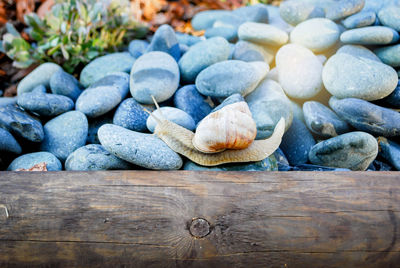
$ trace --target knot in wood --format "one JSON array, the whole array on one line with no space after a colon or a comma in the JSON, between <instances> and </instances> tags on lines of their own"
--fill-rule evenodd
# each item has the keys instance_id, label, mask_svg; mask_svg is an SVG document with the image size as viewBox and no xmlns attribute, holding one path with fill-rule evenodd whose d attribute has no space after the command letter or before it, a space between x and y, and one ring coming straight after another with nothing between
<instances>
[{"instance_id":1,"label":"knot in wood","mask_svg":"<svg viewBox=\"0 0 400 268\"><path fill-rule=\"evenodd\" d=\"M197 219L193 219L189 229L191 235L197 238L202 238L206 236L210 233L210 223L206 220L202 218L195 218Z\"/></svg>"}]
</instances>

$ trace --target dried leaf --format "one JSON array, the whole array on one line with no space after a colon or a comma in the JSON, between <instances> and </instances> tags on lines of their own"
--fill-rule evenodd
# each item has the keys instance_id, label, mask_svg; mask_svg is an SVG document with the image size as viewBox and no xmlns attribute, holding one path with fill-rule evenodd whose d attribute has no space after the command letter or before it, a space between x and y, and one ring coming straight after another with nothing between
<instances>
[{"instance_id":1,"label":"dried leaf","mask_svg":"<svg viewBox=\"0 0 400 268\"><path fill-rule=\"evenodd\" d=\"M15 171L48 171L47 168L46 163L44 162L37 164L32 167L29 169L18 169Z\"/></svg>"}]
</instances>

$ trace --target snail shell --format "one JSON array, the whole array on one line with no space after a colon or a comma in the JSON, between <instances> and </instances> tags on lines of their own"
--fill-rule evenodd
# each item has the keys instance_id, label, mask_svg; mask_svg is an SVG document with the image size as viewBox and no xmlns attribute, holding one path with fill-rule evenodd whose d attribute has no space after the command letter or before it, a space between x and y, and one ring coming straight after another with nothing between
<instances>
[{"instance_id":1,"label":"snail shell","mask_svg":"<svg viewBox=\"0 0 400 268\"><path fill-rule=\"evenodd\" d=\"M228 105L217 111L210 114L201 121L198 126L192 142L194 147L198 150L204 153L215 153L223 151L227 149L244 149L250 146L256 137L257 131L256 124L252 117L250 110L246 102L242 101Z\"/></svg>"}]
</instances>

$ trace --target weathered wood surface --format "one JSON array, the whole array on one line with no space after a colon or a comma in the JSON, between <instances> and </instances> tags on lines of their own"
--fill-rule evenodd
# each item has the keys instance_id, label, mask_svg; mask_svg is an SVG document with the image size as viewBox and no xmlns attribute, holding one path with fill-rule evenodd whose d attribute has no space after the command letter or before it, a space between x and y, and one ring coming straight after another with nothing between
<instances>
[{"instance_id":1,"label":"weathered wood surface","mask_svg":"<svg viewBox=\"0 0 400 268\"><path fill-rule=\"evenodd\" d=\"M366 172L324 173L297 172L263 173L242 173L184 172L115 171L111 172L16 173L0 172L0 267L163 267L400 267L400 173Z\"/></svg>"}]
</instances>

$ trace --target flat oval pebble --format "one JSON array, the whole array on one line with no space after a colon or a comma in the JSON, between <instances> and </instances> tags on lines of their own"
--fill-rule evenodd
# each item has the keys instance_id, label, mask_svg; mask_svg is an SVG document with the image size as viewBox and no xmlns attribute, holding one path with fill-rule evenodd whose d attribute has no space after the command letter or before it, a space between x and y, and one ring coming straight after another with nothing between
<instances>
[{"instance_id":1,"label":"flat oval pebble","mask_svg":"<svg viewBox=\"0 0 400 268\"><path fill-rule=\"evenodd\" d=\"M154 132L155 128L157 124L156 120L154 119L152 115L157 116L155 117L159 118L162 116L168 120L177 124L183 127L192 131L196 128L196 126L195 122L191 116L185 112L177 108L173 107L161 107L160 109L153 112L148 118L146 123L147 127L150 132Z\"/></svg>"},{"instance_id":2,"label":"flat oval pebble","mask_svg":"<svg viewBox=\"0 0 400 268\"><path fill-rule=\"evenodd\" d=\"M325 10L326 12L325 17L329 19L334 21L342 19L354 14L362 10L364 6L365 2L365 0L339 0L332 2Z\"/></svg>"},{"instance_id":3,"label":"flat oval pebble","mask_svg":"<svg viewBox=\"0 0 400 268\"><path fill-rule=\"evenodd\" d=\"M359 98L367 100L376 100L384 98L394 91L397 85L398 79L396 71L391 67L375 60L371 60L364 57L354 56L344 53L338 53L330 58L325 64L322 75L323 80L325 87L329 93L338 98Z\"/></svg>"},{"instance_id":4,"label":"flat oval pebble","mask_svg":"<svg viewBox=\"0 0 400 268\"><path fill-rule=\"evenodd\" d=\"M65 169L72 171L82 171L105 170L124 170L131 169L133 166L129 163L115 156L104 149L104 147L98 144L90 144L79 148L69 155L65 163Z\"/></svg>"},{"instance_id":5,"label":"flat oval pebble","mask_svg":"<svg viewBox=\"0 0 400 268\"><path fill-rule=\"evenodd\" d=\"M336 51L337 54L342 53L348 54L352 56L358 57L365 58L376 61L381 62L381 61L377 55L373 52L367 48L363 46L359 45L345 45Z\"/></svg>"},{"instance_id":6,"label":"flat oval pebble","mask_svg":"<svg viewBox=\"0 0 400 268\"><path fill-rule=\"evenodd\" d=\"M104 148L115 156L133 164L150 169L161 170L175 170L180 169L183 164L181 157L166 145L162 140L151 134L145 134L128 130L122 127L110 124L106 124L101 127L98 133L99 139Z\"/></svg>"},{"instance_id":7,"label":"flat oval pebble","mask_svg":"<svg viewBox=\"0 0 400 268\"><path fill-rule=\"evenodd\" d=\"M368 26L370 26L374 24L376 20L376 13L371 11L368 11L364 12L360 12L353 15L349 17L342 21L343 25L348 29L358 28Z\"/></svg>"},{"instance_id":8,"label":"flat oval pebble","mask_svg":"<svg viewBox=\"0 0 400 268\"><path fill-rule=\"evenodd\" d=\"M17 102L17 97L0 97L0 107L2 107L10 105L15 105Z\"/></svg>"},{"instance_id":9,"label":"flat oval pebble","mask_svg":"<svg viewBox=\"0 0 400 268\"><path fill-rule=\"evenodd\" d=\"M218 26L220 27L215 27L207 29L204 34L204 36L208 39L210 39L214 37L221 37L225 39L230 42L236 42L236 41L238 37L237 33L237 29L236 27Z\"/></svg>"},{"instance_id":10,"label":"flat oval pebble","mask_svg":"<svg viewBox=\"0 0 400 268\"><path fill-rule=\"evenodd\" d=\"M132 57L137 58L146 53L147 48L149 45L149 43L147 41L143 40L132 40L129 44L128 50Z\"/></svg>"},{"instance_id":11,"label":"flat oval pebble","mask_svg":"<svg viewBox=\"0 0 400 268\"><path fill-rule=\"evenodd\" d=\"M233 94L238 93L244 96L253 91L259 82L265 77L269 70L269 66L264 62L246 62L235 60L230 60L217 63L203 70L196 78L196 86L200 93L207 96L217 97L221 97L225 98Z\"/></svg>"},{"instance_id":12,"label":"flat oval pebble","mask_svg":"<svg viewBox=\"0 0 400 268\"><path fill-rule=\"evenodd\" d=\"M290 127L293 118L293 114L290 100L288 99L280 85L276 82L268 79L264 79L253 92L246 96L246 100L248 104L254 120L255 120L257 128L257 134L256 139L264 139L269 137L273 134L275 127L281 118L282 116L285 120L285 126L286 130Z\"/></svg>"},{"instance_id":13,"label":"flat oval pebble","mask_svg":"<svg viewBox=\"0 0 400 268\"><path fill-rule=\"evenodd\" d=\"M44 130L45 136L43 141L41 145L41 150L50 152L54 154L60 161L64 162L69 155L74 151L80 147L84 146L86 142L88 131L88 122L86 116L82 112L76 111L71 111L58 116L47 122L44 126Z\"/></svg>"},{"instance_id":14,"label":"flat oval pebble","mask_svg":"<svg viewBox=\"0 0 400 268\"><path fill-rule=\"evenodd\" d=\"M120 94L121 98L121 99L125 99L129 92L129 86L130 76L128 73L122 72L116 72L108 75L98 80L92 84L91 84L90 88L103 87L113 87L117 88Z\"/></svg>"},{"instance_id":15,"label":"flat oval pebble","mask_svg":"<svg viewBox=\"0 0 400 268\"><path fill-rule=\"evenodd\" d=\"M340 30L338 26L332 21L328 19L322 18L315 18L303 22L299 24L294 28L290 34L290 39L291 43L299 44L315 52L321 52L328 49L334 45L339 39L340 34Z\"/></svg>"},{"instance_id":16,"label":"flat oval pebble","mask_svg":"<svg viewBox=\"0 0 400 268\"><path fill-rule=\"evenodd\" d=\"M76 102L76 110L84 113L87 117L94 118L98 117L110 111L116 107L120 103L122 99L120 93L116 87L108 86L98 86L100 87L90 88L86 89L79 97Z\"/></svg>"},{"instance_id":17,"label":"flat oval pebble","mask_svg":"<svg viewBox=\"0 0 400 268\"><path fill-rule=\"evenodd\" d=\"M381 107L364 100L352 98L340 99L332 97L329 102L330 107L343 119L348 123L358 130L364 131L373 134L373 135L389 137L400 135L400 113L390 109Z\"/></svg>"},{"instance_id":18,"label":"flat oval pebble","mask_svg":"<svg viewBox=\"0 0 400 268\"><path fill-rule=\"evenodd\" d=\"M233 16L238 17L235 15L231 14L231 12L226 10L206 10L208 11L203 11L196 14L193 18L191 22L192 27L196 30L198 31L203 30L205 30L212 27L215 21L224 17L229 16Z\"/></svg>"},{"instance_id":19,"label":"flat oval pebble","mask_svg":"<svg viewBox=\"0 0 400 268\"><path fill-rule=\"evenodd\" d=\"M45 85L43 86L49 87L50 81L51 78L54 73L62 69L60 66L54 63L47 62L40 65L20 81L17 88L17 94L19 95L25 92L29 92L31 91L36 87L40 85Z\"/></svg>"},{"instance_id":20,"label":"flat oval pebble","mask_svg":"<svg viewBox=\"0 0 400 268\"><path fill-rule=\"evenodd\" d=\"M195 44L204 40L200 37L187 34L186 33L176 32L176 36L178 40L179 43L182 44L189 46L189 47Z\"/></svg>"},{"instance_id":21,"label":"flat oval pebble","mask_svg":"<svg viewBox=\"0 0 400 268\"><path fill-rule=\"evenodd\" d=\"M288 42L289 38L288 34L284 31L280 29L270 25L262 23L250 22L246 22L241 25L238 30L238 35L240 40L248 41L265 45L280 46Z\"/></svg>"},{"instance_id":22,"label":"flat oval pebble","mask_svg":"<svg viewBox=\"0 0 400 268\"><path fill-rule=\"evenodd\" d=\"M308 99L317 95L322 90L322 72L323 66L320 60L308 49L302 46L295 44L289 44L280 48L276 56L276 65L278 69L279 77L279 81L286 94L290 97L302 99Z\"/></svg>"},{"instance_id":23,"label":"flat oval pebble","mask_svg":"<svg viewBox=\"0 0 400 268\"><path fill-rule=\"evenodd\" d=\"M190 47L187 53L185 53L179 62L179 66L182 78L183 81L189 83L194 82L197 76L201 71L215 63L227 60L229 56L230 52L230 47L228 42L224 38L220 37L215 37L198 43Z\"/></svg>"},{"instance_id":24,"label":"flat oval pebble","mask_svg":"<svg viewBox=\"0 0 400 268\"><path fill-rule=\"evenodd\" d=\"M280 14L283 19L288 23L292 25L296 25L300 23L309 19L314 18L321 17L321 18L325 17L325 11L323 7L317 5L311 1L304 1L292 0L290 1L283 1L280 5Z\"/></svg>"},{"instance_id":25,"label":"flat oval pebble","mask_svg":"<svg viewBox=\"0 0 400 268\"><path fill-rule=\"evenodd\" d=\"M0 107L0 127L4 128L10 132L30 141L35 142L41 142L44 137L43 127L40 121L18 107L11 105Z\"/></svg>"},{"instance_id":26,"label":"flat oval pebble","mask_svg":"<svg viewBox=\"0 0 400 268\"><path fill-rule=\"evenodd\" d=\"M379 57L382 62L393 67L400 67L400 44L397 44L397 45L379 48L375 50L374 49L375 54Z\"/></svg>"},{"instance_id":27,"label":"flat oval pebble","mask_svg":"<svg viewBox=\"0 0 400 268\"><path fill-rule=\"evenodd\" d=\"M139 132L147 132L146 122L149 116L149 114L145 111L143 106L139 104L136 100L132 98L128 98L121 103L118 107L114 115L113 124L121 126L127 129Z\"/></svg>"},{"instance_id":28,"label":"flat oval pebble","mask_svg":"<svg viewBox=\"0 0 400 268\"><path fill-rule=\"evenodd\" d=\"M274 59L275 54L274 50L265 46L258 45L250 42L239 40L235 45L233 54L232 58L235 60L239 60L248 62L257 61L264 61L269 64L271 64Z\"/></svg>"},{"instance_id":29,"label":"flat oval pebble","mask_svg":"<svg viewBox=\"0 0 400 268\"><path fill-rule=\"evenodd\" d=\"M396 170L400 171L400 146L399 144L387 139L383 137L379 137L378 139L379 151L379 155L381 156L389 162Z\"/></svg>"},{"instance_id":30,"label":"flat oval pebble","mask_svg":"<svg viewBox=\"0 0 400 268\"><path fill-rule=\"evenodd\" d=\"M12 171L14 171L18 169L29 169L36 165L41 163L45 163L48 171L61 171L62 169L62 165L59 159L51 153L47 152L34 152L36 153L31 153L22 155L12 161L7 170Z\"/></svg>"},{"instance_id":31,"label":"flat oval pebble","mask_svg":"<svg viewBox=\"0 0 400 268\"><path fill-rule=\"evenodd\" d=\"M247 21L257 22L264 23L268 23L269 15L268 9L267 5L263 4L257 4L253 5L250 5L235 9L232 13L237 16L243 18Z\"/></svg>"},{"instance_id":32,"label":"flat oval pebble","mask_svg":"<svg viewBox=\"0 0 400 268\"><path fill-rule=\"evenodd\" d=\"M21 146L19 144L16 140L12 135L11 133L10 133L6 130L0 127L0 152L8 152L16 154L21 154L22 150Z\"/></svg>"},{"instance_id":33,"label":"flat oval pebble","mask_svg":"<svg viewBox=\"0 0 400 268\"><path fill-rule=\"evenodd\" d=\"M378 17L382 25L389 27L399 32L400 32L400 4L399 2L399 6L389 5L381 9L378 13Z\"/></svg>"},{"instance_id":34,"label":"flat oval pebble","mask_svg":"<svg viewBox=\"0 0 400 268\"><path fill-rule=\"evenodd\" d=\"M187 85L177 90L174 96L174 106L179 109L182 110L191 116L196 124L199 122L211 112L212 108L208 102L206 102L205 98L199 93L195 85Z\"/></svg>"},{"instance_id":35,"label":"flat oval pebble","mask_svg":"<svg viewBox=\"0 0 400 268\"><path fill-rule=\"evenodd\" d=\"M152 38L151 42L147 48L146 52L159 51L164 52L170 55L177 61L179 60L181 55L178 40L172 27L168 25L164 24L158 28Z\"/></svg>"},{"instance_id":36,"label":"flat oval pebble","mask_svg":"<svg viewBox=\"0 0 400 268\"><path fill-rule=\"evenodd\" d=\"M80 85L77 79L73 76L67 73L62 70L58 70L51 76L50 81L50 88L53 94L56 94L65 96L70 98L74 101L77 101L76 100L82 92Z\"/></svg>"},{"instance_id":37,"label":"flat oval pebble","mask_svg":"<svg viewBox=\"0 0 400 268\"><path fill-rule=\"evenodd\" d=\"M306 124L309 129L314 133L321 137L328 138L334 137L345 133L350 131L349 125L335 114L332 110L320 103L315 101L308 101L303 104L303 110Z\"/></svg>"},{"instance_id":38,"label":"flat oval pebble","mask_svg":"<svg viewBox=\"0 0 400 268\"><path fill-rule=\"evenodd\" d=\"M388 27L382 26L370 26L368 27L364 27L345 31L341 34L340 38L341 42L348 44L374 45L383 45L396 43L399 39L399 34L394 30Z\"/></svg>"},{"instance_id":39,"label":"flat oval pebble","mask_svg":"<svg viewBox=\"0 0 400 268\"><path fill-rule=\"evenodd\" d=\"M130 90L134 99L141 103L148 104L154 103L151 97L153 95L157 102L162 102L172 97L178 87L180 78L179 68L177 62L169 54L162 52L149 52L137 59L131 70L130 85Z\"/></svg>"},{"instance_id":40,"label":"flat oval pebble","mask_svg":"<svg viewBox=\"0 0 400 268\"><path fill-rule=\"evenodd\" d=\"M378 144L375 138L370 134L363 132L350 132L321 142L313 146L309 154L309 158L312 164L343 168L348 168L352 170L357 170L362 171L366 170L376 157L378 153Z\"/></svg>"},{"instance_id":41,"label":"flat oval pebble","mask_svg":"<svg viewBox=\"0 0 400 268\"><path fill-rule=\"evenodd\" d=\"M112 73L119 72L126 72L128 73L131 69L136 59L132 57L129 52L119 52L117 53L113 53L103 56L97 58L85 66L81 72L80 77L80 81L85 88L89 86L98 80Z\"/></svg>"}]
</instances>

